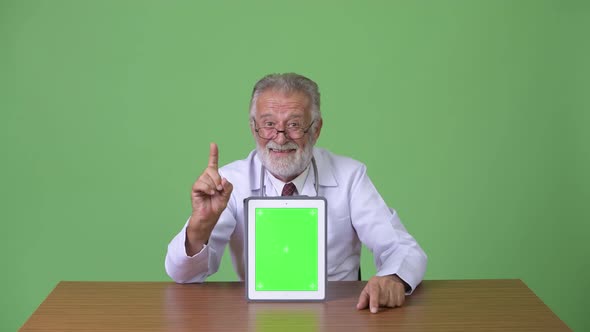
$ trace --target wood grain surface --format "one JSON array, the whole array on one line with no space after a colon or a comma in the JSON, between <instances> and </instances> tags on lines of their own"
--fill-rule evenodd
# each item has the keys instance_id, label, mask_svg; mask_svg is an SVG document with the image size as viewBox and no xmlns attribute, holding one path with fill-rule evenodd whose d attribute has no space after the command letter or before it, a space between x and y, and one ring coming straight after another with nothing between
<instances>
[{"instance_id":1,"label":"wood grain surface","mask_svg":"<svg viewBox=\"0 0 590 332\"><path fill-rule=\"evenodd\" d=\"M569 331L568 327L520 280L427 280L422 283L401 308L383 309L377 314L372 314L367 310L357 311L355 306L365 281L328 282L327 300L323 302L248 302L245 297L244 283L235 282L212 282L182 285L169 282L60 282L23 326L20 331L277 331L281 332L298 331L538 331Z\"/></svg>"}]
</instances>

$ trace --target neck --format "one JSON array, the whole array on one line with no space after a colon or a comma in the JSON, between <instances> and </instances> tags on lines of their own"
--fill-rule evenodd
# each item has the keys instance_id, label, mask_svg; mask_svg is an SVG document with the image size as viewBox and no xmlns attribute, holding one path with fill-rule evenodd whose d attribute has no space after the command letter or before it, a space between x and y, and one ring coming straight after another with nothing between
<instances>
[{"instance_id":1,"label":"neck","mask_svg":"<svg viewBox=\"0 0 590 332\"><path fill-rule=\"evenodd\" d=\"M277 175L269 170L270 173L276 178L286 183L288 183L290 182L299 176L299 175L303 173L300 173L292 176L286 177L282 177Z\"/></svg>"}]
</instances>

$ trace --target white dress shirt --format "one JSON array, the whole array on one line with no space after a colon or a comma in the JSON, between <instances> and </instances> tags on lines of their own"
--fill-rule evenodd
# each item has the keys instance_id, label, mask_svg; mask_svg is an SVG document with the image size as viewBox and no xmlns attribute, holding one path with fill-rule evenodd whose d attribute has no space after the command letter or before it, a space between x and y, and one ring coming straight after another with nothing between
<instances>
[{"instance_id":1,"label":"white dress shirt","mask_svg":"<svg viewBox=\"0 0 590 332\"><path fill-rule=\"evenodd\" d=\"M426 268L427 256L416 241L406 230L395 211L387 206L366 174L366 166L358 161L331 153L326 150L314 147L314 156L318 167L319 195L325 197L328 202L327 251L327 270L328 280L358 280L361 249L361 243L365 244L373 254L378 276L396 274L411 287L410 294L423 279ZM260 195L260 178L261 162L255 150L249 154L247 159L236 161L219 169L219 174L233 184L233 190L226 209L222 213L210 237L207 245L198 253L193 256L187 256L185 246L186 228L188 221L176 237L169 244L165 262L166 271L173 280L179 283L203 282L210 275L217 272L226 246L228 243L234 268L240 279L245 280L245 239L244 198ZM316 196L315 188L316 174L308 168L305 175L296 186L300 195ZM282 189L267 171L265 177L265 191L267 196L279 196Z\"/></svg>"},{"instance_id":2,"label":"white dress shirt","mask_svg":"<svg viewBox=\"0 0 590 332\"><path fill-rule=\"evenodd\" d=\"M266 181L270 181L274 189L277 194L275 195L269 195L265 191L265 195L270 196L281 196L277 193L282 193L284 185L288 184L280 180L275 177L265 168L265 185ZM296 193L302 192L306 182L308 173L309 173L310 165L298 176L290 182L294 184L296 188Z\"/></svg>"}]
</instances>

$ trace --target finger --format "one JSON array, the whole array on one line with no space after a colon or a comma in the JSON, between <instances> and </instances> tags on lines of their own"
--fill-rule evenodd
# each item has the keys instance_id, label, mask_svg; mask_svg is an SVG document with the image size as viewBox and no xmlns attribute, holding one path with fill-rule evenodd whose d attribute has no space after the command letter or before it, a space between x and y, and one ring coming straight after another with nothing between
<instances>
[{"instance_id":1,"label":"finger","mask_svg":"<svg viewBox=\"0 0 590 332\"><path fill-rule=\"evenodd\" d=\"M392 308L396 306L401 307L403 305L405 298L405 286L400 282L394 282L392 286L391 284L390 291L390 302L394 303L393 304Z\"/></svg>"},{"instance_id":2,"label":"finger","mask_svg":"<svg viewBox=\"0 0 590 332\"><path fill-rule=\"evenodd\" d=\"M397 302L399 307L403 306L403 305L405 301L405 289L398 293L398 298Z\"/></svg>"},{"instance_id":3,"label":"finger","mask_svg":"<svg viewBox=\"0 0 590 332\"><path fill-rule=\"evenodd\" d=\"M387 306L393 308L397 306L398 306L398 302L397 302L399 298L396 293L397 291L395 285L392 285L395 287L389 287L387 291L388 295L388 299L386 303Z\"/></svg>"},{"instance_id":4,"label":"finger","mask_svg":"<svg viewBox=\"0 0 590 332\"><path fill-rule=\"evenodd\" d=\"M229 197L230 196L233 189L233 185L225 178L222 178L221 184L223 188L222 192L221 192L225 197Z\"/></svg>"},{"instance_id":5,"label":"finger","mask_svg":"<svg viewBox=\"0 0 590 332\"><path fill-rule=\"evenodd\" d=\"M207 169L197 180L195 184L199 183L200 182L206 184L208 187L207 193L211 194L209 195L213 195L217 192L220 191L220 188L223 189L221 185L221 178L218 173Z\"/></svg>"},{"instance_id":6,"label":"finger","mask_svg":"<svg viewBox=\"0 0 590 332\"><path fill-rule=\"evenodd\" d=\"M217 171L218 167L218 145L217 147L216 143L210 143L210 147L209 160L208 167L213 169Z\"/></svg>"},{"instance_id":7,"label":"finger","mask_svg":"<svg viewBox=\"0 0 590 332\"><path fill-rule=\"evenodd\" d=\"M215 194L216 193L215 186L210 181L199 178L195 183L192 188L193 192L194 193L198 195L207 195L211 196Z\"/></svg>"},{"instance_id":8,"label":"finger","mask_svg":"<svg viewBox=\"0 0 590 332\"><path fill-rule=\"evenodd\" d=\"M371 313L378 313L380 294L380 288L378 283L374 283L369 289L369 305Z\"/></svg>"},{"instance_id":9,"label":"finger","mask_svg":"<svg viewBox=\"0 0 590 332\"><path fill-rule=\"evenodd\" d=\"M356 306L358 310L366 309L369 303L369 295L367 291L367 285L363 290L360 295Z\"/></svg>"},{"instance_id":10,"label":"finger","mask_svg":"<svg viewBox=\"0 0 590 332\"><path fill-rule=\"evenodd\" d=\"M207 176L213 182L214 186L214 188L218 191L222 191L223 189L222 183L222 179L218 171L208 167L209 168L206 168L202 175L203 176Z\"/></svg>"}]
</instances>

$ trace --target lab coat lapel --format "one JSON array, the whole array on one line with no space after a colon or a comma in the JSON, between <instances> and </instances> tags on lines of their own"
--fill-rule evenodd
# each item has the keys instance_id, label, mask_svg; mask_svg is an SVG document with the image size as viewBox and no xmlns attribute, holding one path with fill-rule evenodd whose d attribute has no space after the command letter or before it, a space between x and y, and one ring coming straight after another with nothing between
<instances>
[{"instance_id":1,"label":"lab coat lapel","mask_svg":"<svg viewBox=\"0 0 590 332\"><path fill-rule=\"evenodd\" d=\"M335 176L333 167L324 150L319 148L314 148L314 156L318 170L319 186L320 193L317 195L322 196L322 187L333 187L338 185L337 181ZM313 170L313 166L310 165L311 168L304 186L302 195L312 196L316 196L315 186L316 176Z\"/></svg>"},{"instance_id":2,"label":"lab coat lapel","mask_svg":"<svg viewBox=\"0 0 590 332\"><path fill-rule=\"evenodd\" d=\"M261 191L260 190L260 174L262 162L259 158L256 149L250 155L250 161L249 159L250 167L249 172L250 172L249 176L251 192L252 192L252 196L260 196ZM265 186L269 185L265 181Z\"/></svg>"}]
</instances>

